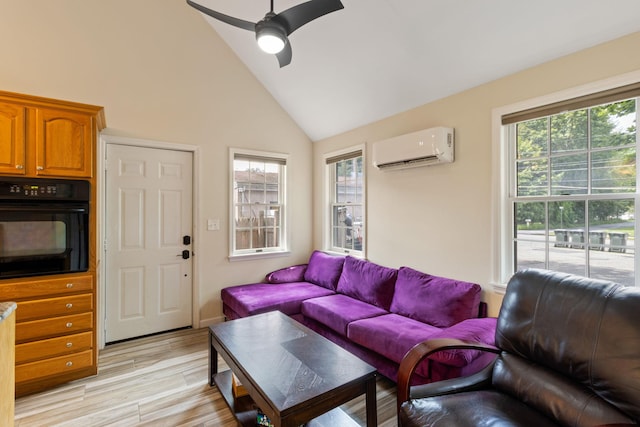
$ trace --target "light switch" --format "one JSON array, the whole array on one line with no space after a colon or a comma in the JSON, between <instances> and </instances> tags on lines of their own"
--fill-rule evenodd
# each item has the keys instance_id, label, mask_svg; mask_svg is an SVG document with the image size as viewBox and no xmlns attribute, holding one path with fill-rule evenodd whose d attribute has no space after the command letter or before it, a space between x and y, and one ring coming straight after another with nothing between
<instances>
[{"instance_id":1,"label":"light switch","mask_svg":"<svg viewBox=\"0 0 640 427\"><path fill-rule=\"evenodd\" d=\"M207 230L212 231L216 231L220 229L220 220L218 219L208 219L207 222Z\"/></svg>"}]
</instances>

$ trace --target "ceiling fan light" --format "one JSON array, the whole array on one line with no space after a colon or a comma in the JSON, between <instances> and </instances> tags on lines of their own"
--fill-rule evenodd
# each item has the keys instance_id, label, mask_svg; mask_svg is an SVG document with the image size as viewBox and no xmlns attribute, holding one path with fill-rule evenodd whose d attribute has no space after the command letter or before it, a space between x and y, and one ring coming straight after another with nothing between
<instances>
[{"instance_id":1,"label":"ceiling fan light","mask_svg":"<svg viewBox=\"0 0 640 427\"><path fill-rule=\"evenodd\" d=\"M270 54L274 54L278 53L283 50L286 43L285 39L279 34L274 34L270 32L263 31L262 33L257 35L257 41L260 48L265 52Z\"/></svg>"},{"instance_id":2,"label":"ceiling fan light","mask_svg":"<svg viewBox=\"0 0 640 427\"><path fill-rule=\"evenodd\" d=\"M264 19L256 24L255 30L257 42L260 48L265 52L271 54L276 54L282 51L288 41L287 38L287 33L284 27L280 23L273 19L276 15L271 12L269 12Z\"/></svg>"}]
</instances>

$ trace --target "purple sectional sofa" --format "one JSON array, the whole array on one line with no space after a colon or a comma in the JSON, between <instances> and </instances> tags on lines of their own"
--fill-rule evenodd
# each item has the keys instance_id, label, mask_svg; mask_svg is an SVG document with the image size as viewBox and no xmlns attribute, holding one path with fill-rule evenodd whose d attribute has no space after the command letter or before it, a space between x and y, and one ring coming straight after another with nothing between
<instances>
[{"instance_id":1,"label":"purple sectional sofa","mask_svg":"<svg viewBox=\"0 0 640 427\"><path fill-rule=\"evenodd\" d=\"M494 344L496 319L486 317L486 305L480 301L481 286L475 284L429 275L407 267L395 269L347 256L336 256L315 250L307 263L278 270L268 274L264 283L247 284L224 288L221 292L224 316L229 320L275 310L283 312L375 366L382 375L396 381L398 367L403 357L414 345L428 339L450 338ZM433 355L420 366L413 380L414 384L426 383L475 373L488 364L495 355L466 350L450 350Z\"/></svg>"}]
</instances>

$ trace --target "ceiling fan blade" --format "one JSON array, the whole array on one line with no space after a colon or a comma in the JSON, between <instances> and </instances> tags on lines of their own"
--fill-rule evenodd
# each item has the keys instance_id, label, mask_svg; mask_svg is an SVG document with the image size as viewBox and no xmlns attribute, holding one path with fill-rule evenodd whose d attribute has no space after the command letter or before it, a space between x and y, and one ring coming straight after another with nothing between
<instances>
[{"instance_id":1,"label":"ceiling fan blade","mask_svg":"<svg viewBox=\"0 0 640 427\"><path fill-rule=\"evenodd\" d=\"M210 9L194 2L190 0L187 0L187 4L198 10L203 13L216 19L236 27L247 30L255 32L255 23L232 17L218 12Z\"/></svg>"},{"instance_id":2,"label":"ceiling fan blade","mask_svg":"<svg viewBox=\"0 0 640 427\"><path fill-rule=\"evenodd\" d=\"M292 57L292 49L290 44L288 40L283 49L283 50L276 54L280 67L281 68L285 66L290 64Z\"/></svg>"},{"instance_id":3,"label":"ceiling fan blade","mask_svg":"<svg viewBox=\"0 0 640 427\"><path fill-rule=\"evenodd\" d=\"M278 14L273 18L278 20L287 30L287 35L309 22L324 15L345 8L340 0L311 0L288 9Z\"/></svg>"}]
</instances>

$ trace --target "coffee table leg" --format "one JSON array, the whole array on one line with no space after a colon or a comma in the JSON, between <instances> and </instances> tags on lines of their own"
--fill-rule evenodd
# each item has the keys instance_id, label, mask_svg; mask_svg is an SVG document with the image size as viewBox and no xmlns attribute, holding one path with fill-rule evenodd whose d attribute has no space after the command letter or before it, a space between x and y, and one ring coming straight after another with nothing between
<instances>
[{"instance_id":1,"label":"coffee table leg","mask_svg":"<svg viewBox=\"0 0 640 427\"><path fill-rule=\"evenodd\" d=\"M209 348L209 367L208 371L209 385L214 386L215 385L214 381L214 377L218 370L218 355L216 350L212 344L212 331L210 330L208 338Z\"/></svg>"},{"instance_id":2,"label":"coffee table leg","mask_svg":"<svg viewBox=\"0 0 640 427\"><path fill-rule=\"evenodd\" d=\"M376 377L374 376L369 380L367 381L366 388L366 411L367 427L377 427L377 410L376 387Z\"/></svg>"}]
</instances>

